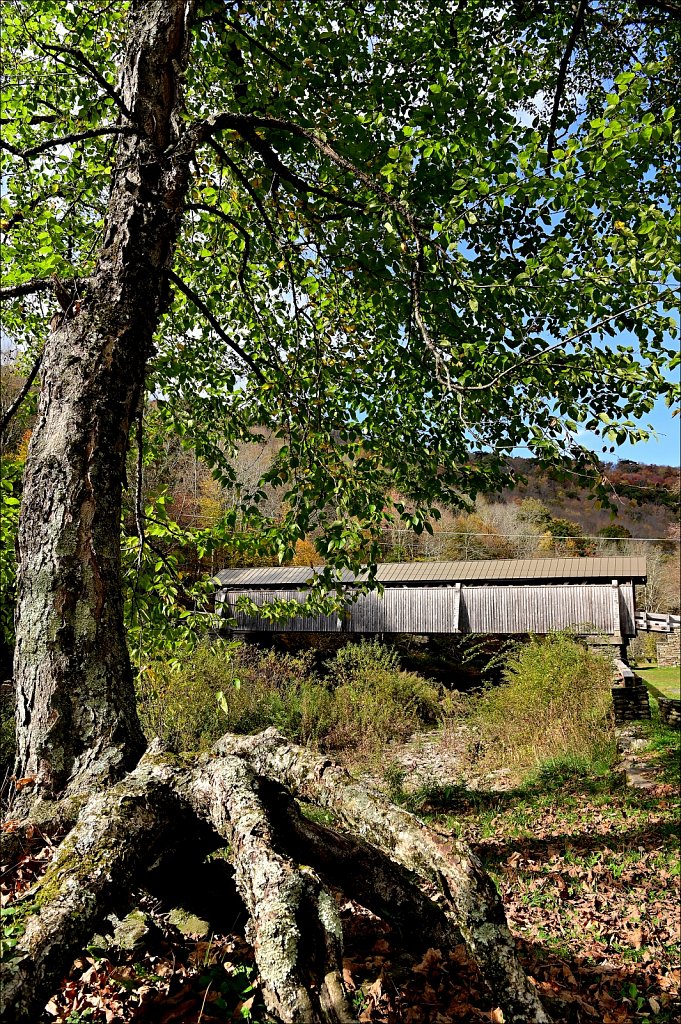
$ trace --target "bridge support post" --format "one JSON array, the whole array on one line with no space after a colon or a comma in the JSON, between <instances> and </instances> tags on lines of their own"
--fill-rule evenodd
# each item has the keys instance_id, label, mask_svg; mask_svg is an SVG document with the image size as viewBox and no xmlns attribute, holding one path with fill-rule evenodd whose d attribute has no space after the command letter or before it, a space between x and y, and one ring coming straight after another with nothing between
<instances>
[{"instance_id":1,"label":"bridge support post","mask_svg":"<svg viewBox=\"0 0 681 1024\"><path fill-rule=\"evenodd\" d=\"M659 666L668 666L672 667L681 665L681 647L680 643L681 635L679 632L670 632L665 634L656 641L656 645L657 661Z\"/></svg>"},{"instance_id":2,"label":"bridge support post","mask_svg":"<svg viewBox=\"0 0 681 1024\"><path fill-rule=\"evenodd\" d=\"M460 619L461 603L461 594L462 586L460 581L455 582L454 605L454 610L453 633L461 633Z\"/></svg>"},{"instance_id":3,"label":"bridge support post","mask_svg":"<svg viewBox=\"0 0 681 1024\"><path fill-rule=\"evenodd\" d=\"M620 599L619 590L619 581L616 579L612 579L612 597L613 619L613 628L612 630L613 636L617 636L621 637Z\"/></svg>"}]
</instances>

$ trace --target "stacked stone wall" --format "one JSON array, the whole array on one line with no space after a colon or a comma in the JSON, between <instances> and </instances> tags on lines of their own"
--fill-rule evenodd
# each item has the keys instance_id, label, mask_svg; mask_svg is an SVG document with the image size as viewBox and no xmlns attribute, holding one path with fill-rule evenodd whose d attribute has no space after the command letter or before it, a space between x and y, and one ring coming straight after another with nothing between
<instances>
[{"instance_id":1,"label":"stacked stone wall","mask_svg":"<svg viewBox=\"0 0 681 1024\"><path fill-rule=\"evenodd\" d=\"M647 687L639 681L635 683L629 683L612 687L612 694L615 723L619 725L631 721L650 719L651 714Z\"/></svg>"},{"instance_id":2,"label":"stacked stone wall","mask_svg":"<svg viewBox=\"0 0 681 1024\"><path fill-rule=\"evenodd\" d=\"M681 702L679 699L657 696L657 700L659 709L660 719L672 727L681 728Z\"/></svg>"},{"instance_id":3,"label":"stacked stone wall","mask_svg":"<svg viewBox=\"0 0 681 1024\"><path fill-rule=\"evenodd\" d=\"M657 661L659 666L673 667L681 665L681 633L677 632L666 634L656 641L657 655Z\"/></svg>"}]
</instances>

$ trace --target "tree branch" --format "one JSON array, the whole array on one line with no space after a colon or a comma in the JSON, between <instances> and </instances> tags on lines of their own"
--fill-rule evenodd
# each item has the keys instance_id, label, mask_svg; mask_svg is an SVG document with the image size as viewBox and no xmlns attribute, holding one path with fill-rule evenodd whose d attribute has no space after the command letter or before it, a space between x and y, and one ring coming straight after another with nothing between
<instances>
[{"instance_id":1,"label":"tree branch","mask_svg":"<svg viewBox=\"0 0 681 1024\"><path fill-rule=\"evenodd\" d=\"M261 383L265 383L265 378L261 371L252 358L239 347L225 332L206 304L197 293L170 269L168 275L171 281L196 307L202 314L221 339L251 369Z\"/></svg>"},{"instance_id":2,"label":"tree branch","mask_svg":"<svg viewBox=\"0 0 681 1024\"><path fill-rule=\"evenodd\" d=\"M584 336L592 333L613 320L660 301L656 298L643 302L624 310L616 312L593 325L550 346L521 360L513 366L502 371L489 381L482 385L470 386L460 389L466 392L482 391L490 388L509 375L516 372L522 367L569 343L573 342Z\"/></svg>"},{"instance_id":3,"label":"tree branch","mask_svg":"<svg viewBox=\"0 0 681 1024\"><path fill-rule=\"evenodd\" d=\"M463 389L452 382L448 366L441 352L432 338L423 317L421 305L421 280L424 270L424 256L422 242L420 236L416 234L417 259L411 281L411 305L414 320L424 343L433 356L435 363L435 373L438 380L450 391L459 391Z\"/></svg>"},{"instance_id":4,"label":"tree branch","mask_svg":"<svg viewBox=\"0 0 681 1024\"><path fill-rule=\"evenodd\" d=\"M240 286L243 292L246 292L244 277L246 268L250 257L251 237L247 230L235 219L217 207L201 203L191 203L187 205L187 210L202 211L218 217L240 232L245 241L244 251L237 277Z\"/></svg>"},{"instance_id":5,"label":"tree branch","mask_svg":"<svg viewBox=\"0 0 681 1024\"><path fill-rule=\"evenodd\" d=\"M677 19L681 18L681 4L672 2L669 0L637 0L637 5L644 13L647 8L651 8L662 13L666 13Z\"/></svg>"},{"instance_id":6,"label":"tree branch","mask_svg":"<svg viewBox=\"0 0 681 1024\"><path fill-rule=\"evenodd\" d=\"M284 164L276 150L257 134L256 130L249 130L245 127L240 133L244 139L261 158L267 167L296 188L307 193L321 197L344 206L356 209L362 209L364 204L337 196L306 180L295 171Z\"/></svg>"},{"instance_id":7,"label":"tree branch","mask_svg":"<svg viewBox=\"0 0 681 1024\"><path fill-rule=\"evenodd\" d=\"M210 139L210 144L216 152L225 165L229 167L232 172L240 183L252 198L269 232L278 248L282 248L273 224L260 198L253 189L248 180L236 163L231 159L223 147L213 139Z\"/></svg>"},{"instance_id":8,"label":"tree branch","mask_svg":"<svg viewBox=\"0 0 681 1024\"><path fill-rule=\"evenodd\" d=\"M236 21L230 20L225 13L225 8L215 11L207 15L197 18L197 24L216 23L222 26L228 26L248 40L251 45L258 49L286 70L293 71L293 66L267 47L244 29L238 20Z\"/></svg>"},{"instance_id":9,"label":"tree branch","mask_svg":"<svg viewBox=\"0 0 681 1024\"><path fill-rule=\"evenodd\" d=\"M251 237L248 231L235 219L217 207L200 203L189 203L187 209L197 211L204 211L219 218L240 232L244 240L244 249L237 274L237 278L241 291L262 328L265 335L268 334L265 323L247 286L245 276L251 249Z\"/></svg>"},{"instance_id":10,"label":"tree branch","mask_svg":"<svg viewBox=\"0 0 681 1024\"><path fill-rule=\"evenodd\" d=\"M81 291L87 284L89 278L69 278L63 279L54 275L50 278L34 278L16 285L7 286L0 288L0 301L15 299L28 295L48 291L53 292L64 312L70 312L74 303L81 295Z\"/></svg>"},{"instance_id":11,"label":"tree branch","mask_svg":"<svg viewBox=\"0 0 681 1024\"><path fill-rule=\"evenodd\" d=\"M559 68L549 129L549 133L547 145L547 167L551 164L552 154L556 144L556 132L560 106L564 93L569 63L580 31L583 25L588 5L588 0L580 0L579 5L572 28Z\"/></svg>"},{"instance_id":12,"label":"tree branch","mask_svg":"<svg viewBox=\"0 0 681 1024\"><path fill-rule=\"evenodd\" d=\"M202 141L207 141L217 150L216 140L212 137L214 133L223 130L235 130L248 142L247 130L258 128L269 128L285 132L306 140L337 166L351 174L362 183L391 210L405 222L415 238L419 238L422 245L431 245L445 257L449 255L432 235L430 228L417 218L406 205L390 195L378 181L348 158L340 153L323 138L312 130L285 119L255 115L240 114L227 111L215 115L195 124L190 130L194 137L194 144L198 145ZM224 149L220 148L221 156L228 162ZM335 202L342 203L347 201L333 197ZM365 204L358 204L359 209Z\"/></svg>"},{"instance_id":13,"label":"tree branch","mask_svg":"<svg viewBox=\"0 0 681 1024\"><path fill-rule=\"evenodd\" d=\"M36 359L22 388L14 401L3 416L0 422L0 437L4 434L11 420L21 406L27 395L38 373L43 357L43 351L41 350Z\"/></svg>"},{"instance_id":14,"label":"tree branch","mask_svg":"<svg viewBox=\"0 0 681 1024\"><path fill-rule=\"evenodd\" d=\"M261 51L286 70L293 71L293 66L267 47L245 30L238 20L234 21L224 17L224 23L243 36L253 46Z\"/></svg>"},{"instance_id":15,"label":"tree branch","mask_svg":"<svg viewBox=\"0 0 681 1024\"><path fill-rule=\"evenodd\" d=\"M34 278L22 283L11 286L0 287L0 300L8 300L22 297L31 294L54 290L55 283L53 279L44 279Z\"/></svg>"},{"instance_id":16,"label":"tree branch","mask_svg":"<svg viewBox=\"0 0 681 1024\"><path fill-rule=\"evenodd\" d=\"M36 115L30 119L28 123L31 125L50 123L55 123L61 119L57 114L51 114L49 115ZM0 126L19 123L22 120L18 118L0 117Z\"/></svg>"},{"instance_id":17,"label":"tree branch","mask_svg":"<svg viewBox=\"0 0 681 1024\"><path fill-rule=\"evenodd\" d=\"M342 169L350 173L359 180L375 195L382 199L385 204L405 220L414 233L420 230L420 225L409 209L393 197L369 174L337 151L325 140L309 129L287 120L279 118L223 112L212 116L194 127L197 142L210 140L212 135L223 130L235 130L248 142L246 131L261 128L271 128L306 140L311 143L318 152L325 156Z\"/></svg>"},{"instance_id":18,"label":"tree branch","mask_svg":"<svg viewBox=\"0 0 681 1024\"><path fill-rule=\"evenodd\" d=\"M135 118L124 102L121 96L81 51L76 48L43 43L41 48L50 52L70 55L80 64L84 67L101 88L114 102L127 119L134 122ZM74 66L63 62L67 66Z\"/></svg>"},{"instance_id":19,"label":"tree branch","mask_svg":"<svg viewBox=\"0 0 681 1024\"><path fill-rule=\"evenodd\" d=\"M276 247L280 250L287 269L296 321L296 330L299 331L299 325L298 321L299 311L295 279L289 253L286 246L281 243L274 226L259 196L239 167L229 156L222 146L214 139L209 139L210 144L225 165L229 167L236 178L252 199L265 224Z\"/></svg>"},{"instance_id":20,"label":"tree branch","mask_svg":"<svg viewBox=\"0 0 681 1024\"><path fill-rule=\"evenodd\" d=\"M48 150L63 145L68 145L94 138L109 135L137 135L136 129L115 125L90 129L58 138L48 140L22 152L5 141L0 140L0 150L5 150L22 159L27 160Z\"/></svg>"}]
</instances>

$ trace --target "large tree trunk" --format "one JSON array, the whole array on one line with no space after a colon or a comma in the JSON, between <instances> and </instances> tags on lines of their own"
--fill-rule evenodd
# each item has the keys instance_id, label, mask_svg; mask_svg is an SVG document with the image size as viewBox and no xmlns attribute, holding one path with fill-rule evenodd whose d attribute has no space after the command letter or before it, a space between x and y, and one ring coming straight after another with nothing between
<instances>
[{"instance_id":1,"label":"large tree trunk","mask_svg":"<svg viewBox=\"0 0 681 1024\"><path fill-rule=\"evenodd\" d=\"M124 633L120 577L120 528L122 484L130 424L143 387L146 363L152 351L152 339L167 300L167 274L180 223L189 176L189 152L181 151L179 71L186 60L194 4L189 0L136 0L132 5L128 44L118 89L138 134L121 136L113 176L102 250L82 296L76 296L49 336L43 360L39 411L28 454L20 528L20 559L15 664L17 695L17 776L34 776L39 792L55 793L69 786L87 788L94 781L119 777L137 761L145 745L136 714L133 681Z\"/></svg>"}]
</instances>

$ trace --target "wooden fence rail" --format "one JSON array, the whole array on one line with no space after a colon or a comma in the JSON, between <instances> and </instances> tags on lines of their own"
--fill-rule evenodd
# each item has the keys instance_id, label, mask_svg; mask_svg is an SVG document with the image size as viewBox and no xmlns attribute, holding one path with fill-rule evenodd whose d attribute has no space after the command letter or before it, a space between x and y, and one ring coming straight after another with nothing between
<instances>
[{"instance_id":1,"label":"wooden fence rail","mask_svg":"<svg viewBox=\"0 0 681 1024\"><path fill-rule=\"evenodd\" d=\"M635 622L637 632L645 631L652 632L678 632L681 627L681 616L668 613L654 613L643 611L636 613Z\"/></svg>"}]
</instances>

